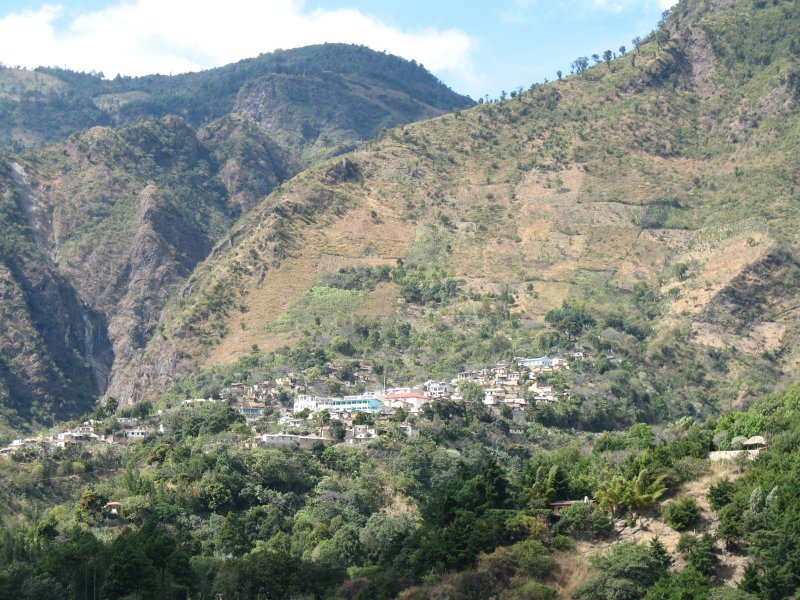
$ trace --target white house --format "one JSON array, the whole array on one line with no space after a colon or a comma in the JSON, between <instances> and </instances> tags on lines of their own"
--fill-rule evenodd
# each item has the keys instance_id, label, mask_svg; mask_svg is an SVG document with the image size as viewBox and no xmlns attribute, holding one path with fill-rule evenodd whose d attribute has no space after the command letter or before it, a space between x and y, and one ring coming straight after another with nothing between
<instances>
[{"instance_id":1,"label":"white house","mask_svg":"<svg viewBox=\"0 0 800 600\"><path fill-rule=\"evenodd\" d=\"M429 380L425 382L424 387L428 395L434 399L449 398L455 390L455 387L449 383L442 381L437 381Z\"/></svg>"},{"instance_id":2,"label":"white house","mask_svg":"<svg viewBox=\"0 0 800 600\"><path fill-rule=\"evenodd\" d=\"M419 413L422 407L426 404L431 401L431 398L417 391L409 392L398 392L391 394L386 397L385 402L391 409L401 409L414 414Z\"/></svg>"},{"instance_id":3,"label":"white house","mask_svg":"<svg viewBox=\"0 0 800 600\"><path fill-rule=\"evenodd\" d=\"M496 388L490 388L485 390L483 404L492 406L499 404L503 402L505 398L505 389L498 387Z\"/></svg>"}]
</instances>

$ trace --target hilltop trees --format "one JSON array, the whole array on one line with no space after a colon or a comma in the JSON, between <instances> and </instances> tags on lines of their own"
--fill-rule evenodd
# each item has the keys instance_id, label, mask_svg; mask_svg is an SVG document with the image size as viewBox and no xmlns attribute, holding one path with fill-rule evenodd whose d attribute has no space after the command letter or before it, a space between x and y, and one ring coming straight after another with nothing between
<instances>
[{"instance_id":1,"label":"hilltop trees","mask_svg":"<svg viewBox=\"0 0 800 600\"><path fill-rule=\"evenodd\" d=\"M584 56L576 58L571 65L573 74L574 73L582 75L588 69L589 63L588 58Z\"/></svg>"},{"instance_id":2,"label":"hilltop trees","mask_svg":"<svg viewBox=\"0 0 800 600\"><path fill-rule=\"evenodd\" d=\"M671 38L671 35L668 29L662 27L656 31L655 35L655 39L657 46L657 50L659 51L668 44Z\"/></svg>"}]
</instances>

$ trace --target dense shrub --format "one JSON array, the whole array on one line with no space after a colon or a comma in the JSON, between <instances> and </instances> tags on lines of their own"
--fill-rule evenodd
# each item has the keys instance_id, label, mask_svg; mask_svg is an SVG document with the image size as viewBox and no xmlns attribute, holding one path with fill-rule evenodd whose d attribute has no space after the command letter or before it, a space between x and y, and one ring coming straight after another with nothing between
<instances>
[{"instance_id":1,"label":"dense shrub","mask_svg":"<svg viewBox=\"0 0 800 600\"><path fill-rule=\"evenodd\" d=\"M710 486L707 496L712 509L718 511L732 501L736 485L727 478L723 478L722 480Z\"/></svg>"},{"instance_id":2,"label":"dense shrub","mask_svg":"<svg viewBox=\"0 0 800 600\"><path fill-rule=\"evenodd\" d=\"M583 537L591 537L607 535L612 529L612 525L608 516L602 511L594 508L588 504L576 504L562 509L559 520L556 526L556 530Z\"/></svg>"},{"instance_id":3,"label":"dense shrub","mask_svg":"<svg viewBox=\"0 0 800 600\"><path fill-rule=\"evenodd\" d=\"M694 498L689 496L684 496L675 499L665 506L663 511L664 517L668 524L674 529L678 531L683 531L689 528L699 520L701 512L700 506Z\"/></svg>"}]
</instances>

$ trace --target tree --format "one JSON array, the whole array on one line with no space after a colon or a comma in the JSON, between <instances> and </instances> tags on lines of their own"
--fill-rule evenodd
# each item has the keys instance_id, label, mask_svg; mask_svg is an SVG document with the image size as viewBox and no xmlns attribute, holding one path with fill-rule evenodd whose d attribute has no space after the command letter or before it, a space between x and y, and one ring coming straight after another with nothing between
<instances>
[{"instance_id":1,"label":"tree","mask_svg":"<svg viewBox=\"0 0 800 600\"><path fill-rule=\"evenodd\" d=\"M711 589L708 596L708 600L757 600L758 597L743 590L725 586L717 587ZM754 563L749 563L745 568L745 578L748 568Z\"/></svg>"},{"instance_id":2,"label":"tree","mask_svg":"<svg viewBox=\"0 0 800 600\"><path fill-rule=\"evenodd\" d=\"M413 517L408 513L403 512L393 517L384 511L379 511L372 514L360 534L360 540L369 557L378 564L383 565L390 564L400 552L406 539L415 531L417 525Z\"/></svg>"},{"instance_id":3,"label":"tree","mask_svg":"<svg viewBox=\"0 0 800 600\"><path fill-rule=\"evenodd\" d=\"M571 65L573 72L582 75L588 69L589 63L588 58L584 56L585 57L578 57Z\"/></svg>"},{"instance_id":4,"label":"tree","mask_svg":"<svg viewBox=\"0 0 800 600\"><path fill-rule=\"evenodd\" d=\"M330 421L329 430L330 436L334 441L339 442L343 441L345 439L346 431L344 425L339 419Z\"/></svg>"},{"instance_id":5,"label":"tree","mask_svg":"<svg viewBox=\"0 0 800 600\"><path fill-rule=\"evenodd\" d=\"M711 508L717 512L732 501L735 490L735 484L728 478L726 477L716 483L711 485L707 495Z\"/></svg>"},{"instance_id":6,"label":"tree","mask_svg":"<svg viewBox=\"0 0 800 600\"><path fill-rule=\"evenodd\" d=\"M630 446L637 449L644 450L653 448L654 433L652 427L644 423L638 423L631 426L628 431L627 436Z\"/></svg>"},{"instance_id":7,"label":"tree","mask_svg":"<svg viewBox=\"0 0 800 600\"><path fill-rule=\"evenodd\" d=\"M79 508L79 516L84 520L92 521L100 518L103 509L109 500L108 496L101 492L96 491L93 487L90 487L82 493Z\"/></svg>"},{"instance_id":8,"label":"tree","mask_svg":"<svg viewBox=\"0 0 800 600\"><path fill-rule=\"evenodd\" d=\"M658 568L669 569L674 562L672 557L661 540L657 537L652 538L649 544L649 550L652 557Z\"/></svg>"},{"instance_id":9,"label":"tree","mask_svg":"<svg viewBox=\"0 0 800 600\"><path fill-rule=\"evenodd\" d=\"M611 70L611 68L610 63L613 57L613 52L609 49L608 49L603 53L603 57L606 63L609 70Z\"/></svg>"},{"instance_id":10,"label":"tree","mask_svg":"<svg viewBox=\"0 0 800 600\"><path fill-rule=\"evenodd\" d=\"M667 574L668 565L664 565L664 559L658 548L631 543L615 543L609 552L592 558L592 578L580 587L575 593L574 597L579 600L637 600L643 597L650 586Z\"/></svg>"},{"instance_id":11,"label":"tree","mask_svg":"<svg viewBox=\"0 0 800 600\"><path fill-rule=\"evenodd\" d=\"M508 484L501 469L497 463L494 457L490 456L485 462L481 469L477 482L478 484L477 488L482 499L480 506L492 508L501 508L507 499L507 488Z\"/></svg>"},{"instance_id":12,"label":"tree","mask_svg":"<svg viewBox=\"0 0 800 600\"><path fill-rule=\"evenodd\" d=\"M558 80L561 80L563 75L562 71L560 70L558 70L556 74L557 74Z\"/></svg>"},{"instance_id":13,"label":"tree","mask_svg":"<svg viewBox=\"0 0 800 600\"><path fill-rule=\"evenodd\" d=\"M637 477L630 481L627 492L625 502L627 508L635 514L637 514L652 507L659 498L668 490L664 484L665 476L661 476L651 481L648 469L641 469Z\"/></svg>"},{"instance_id":14,"label":"tree","mask_svg":"<svg viewBox=\"0 0 800 600\"><path fill-rule=\"evenodd\" d=\"M683 534L679 540L678 548L684 555L688 564L704 576L711 576L720 562L714 538L709 533L705 533L700 537L689 534Z\"/></svg>"},{"instance_id":15,"label":"tree","mask_svg":"<svg viewBox=\"0 0 800 600\"><path fill-rule=\"evenodd\" d=\"M583 309L569 304L566 301L561 308L551 309L545 316L545 321L551 324L560 331L565 332L569 340L582 333L584 329L595 325L596 321L590 314Z\"/></svg>"},{"instance_id":16,"label":"tree","mask_svg":"<svg viewBox=\"0 0 800 600\"><path fill-rule=\"evenodd\" d=\"M664 484L664 475L652 480L647 470L642 468L636 478L629 480L620 475L602 481L598 487L595 496L601 508L609 512L613 518L623 505L630 511L636 514L653 506L658 499L665 493L667 488Z\"/></svg>"},{"instance_id":17,"label":"tree","mask_svg":"<svg viewBox=\"0 0 800 600\"><path fill-rule=\"evenodd\" d=\"M102 586L102 597L114 600L133 593L138 592L148 598L157 590L157 572L144 550L138 536L131 529L126 529L111 543L109 553L112 558Z\"/></svg>"},{"instance_id":18,"label":"tree","mask_svg":"<svg viewBox=\"0 0 800 600\"><path fill-rule=\"evenodd\" d=\"M599 64L601 62L601 58L599 54L595 53L596 54L592 54L591 58L594 60L595 64Z\"/></svg>"},{"instance_id":19,"label":"tree","mask_svg":"<svg viewBox=\"0 0 800 600\"><path fill-rule=\"evenodd\" d=\"M549 468L545 465L542 465L537 468L532 482L530 486L529 494L534 505L543 505L551 501L558 499L563 499L569 489L569 482L563 470L559 464L552 464Z\"/></svg>"},{"instance_id":20,"label":"tree","mask_svg":"<svg viewBox=\"0 0 800 600\"><path fill-rule=\"evenodd\" d=\"M459 385L459 390L462 396L463 401L468 404L477 404L483 406L484 394L483 389L475 382L468 381Z\"/></svg>"},{"instance_id":21,"label":"tree","mask_svg":"<svg viewBox=\"0 0 800 600\"><path fill-rule=\"evenodd\" d=\"M562 509L556 527L557 531L586 536L604 536L611 532L612 528L611 522L604 511L595 509L589 504L578 503Z\"/></svg>"},{"instance_id":22,"label":"tree","mask_svg":"<svg viewBox=\"0 0 800 600\"><path fill-rule=\"evenodd\" d=\"M627 49L625 45L621 45L619 48L619 52L621 56L625 56L627 53Z\"/></svg>"},{"instance_id":23,"label":"tree","mask_svg":"<svg viewBox=\"0 0 800 600\"><path fill-rule=\"evenodd\" d=\"M641 54L640 53L640 49L641 43L642 42L641 37L637 36L633 38L632 43L636 51L637 55Z\"/></svg>"},{"instance_id":24,"label":"tree","mask_svg":"<svg viewBox=\"0 0 800 600\"><path fill-rule=\"evenodd\" d=\"M355 415L352 422L356 425L370 425L374 424L374 418L371 414L364 412L359 411Z\"/></svg>"},{"instance_id":25,"label":"tree","mask_svg":"<svg viewBox=\"0 0 800 600\"><path fill-rule=\"evenodd\" d=\"M710 584L707 578L690 566L677 573L668 575L660 579L650 588L643 600L706 600L709 594Z\"/></svg>"},{"instance_id":26,"label":"tree","mask_svg":"<svg viewBox=\"0 0 800 600\"><path fill-rule=\"evenodd\" d=\"M330 340L330 347L332 351L346 356L350 356L353 354L354 350L350 341L340 336L337 336Z\"/></svg>"},{"instance_id":27,"label":"tree","mask_svg":"<svg viewBox=\"0 0 800 600\"><path fill-rule=\"evenodd\" d=\"M600 484L595 494L597 500L601 509L609 513L613 519L615 518L620 509L625 505L629 485L627 480L619 474L609 479L604 479Z\"/></svg>"},{"instance_id":28,"label":"tree","mask_svg":"<svg viewBox=\"0 0 800 600\"><path fill-rule=\"evenodd\" d=\"M668 44L671 38L671 35L668 29L662 27L657 31L655 35L655 39L657 46L658 51L659 51Z\"/></svg>"}]
</instances>

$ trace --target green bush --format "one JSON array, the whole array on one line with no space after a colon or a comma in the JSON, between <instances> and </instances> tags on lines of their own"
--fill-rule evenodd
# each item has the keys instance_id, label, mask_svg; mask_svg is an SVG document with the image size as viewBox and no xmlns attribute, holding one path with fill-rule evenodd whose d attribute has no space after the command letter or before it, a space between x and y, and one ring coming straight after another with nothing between
<instances>
[{"instance_id":1,"label":"green bush","mask_svg":"<svg viewBox=\"0 0 800 600\"><path fill-rule=\"evenodd\" d=\"M507 591L500 596L504 600L555 600L558 596L557 590L546 585L536 582L527 582L518 588Z\"/></svg>"},{"instance_id":2,"label":"green bush","mask_svg":"<svg viewBox=\"0 0 800 600\"><path fill-rule=\"evenodd\" d=\"M610 533L612 526L611 522L607 515L602 511L593 509L593 507L587 504L576 504L562 509L559 520L556 526L557 531L569 533L580 536L602 536Z\"/></svg>"},{"instance_id":3,"label":"green bush","mask_svg":"<svg viewBox=\"0 0 800 600\"><path fill-rule=\"evenodd\" d=\"M726 477L721 480L717 483L710 486L707 496L711 507L713 510L718 511L732 501L735 489L735 485Z\"/></svg>"},{"instance_id":4,"label":"green bush","mask_svg":"<svg viewBox=\"0 0 800 600\"><path fill-rule=\"evenodd\" d=\"M555 561L546 548L542 543L536 540L526 540L516 544L511 547L514 557L522 572L529 577L543 578L549 575L554 569L556 565Z\"/></svg>"},{"instance_id":5,"label":"green bush","mask_svg":"<svg viewBox=\"0 0 800 600\"><path fill-rule=\"evenodd\" d=\"M684 531L690 527L699 520L701 512L700 506L693 497L683 496L672 501L664 508L663 513L665 519L670 526L677 531Z\"/></svg>"},{"instance_id":6,"label":"green bush","mask_svg":"<svg viewBox=\"0 0 800 600\"><path fill-rule=\"evenodd\" d=\"M708 576L712 575L720 562L714 537L707 533L700 536L696 536L689 534L683 534L679 540L678 548L683 554L689 566L694 568L703 575Z\"/></svg>"}]
</instances>

